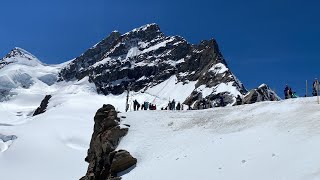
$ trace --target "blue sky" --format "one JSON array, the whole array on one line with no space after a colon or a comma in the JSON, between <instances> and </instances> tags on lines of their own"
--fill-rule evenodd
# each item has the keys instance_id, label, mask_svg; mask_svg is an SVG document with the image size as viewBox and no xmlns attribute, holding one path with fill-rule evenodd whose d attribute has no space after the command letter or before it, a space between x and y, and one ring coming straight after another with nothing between
<instances>
[{"instance_id":1,"label":"blue sky","mask_svg":"<svg viewBox=\"0 0 320 180\"><path fill-rule=\"evenodd\" d=\"M118 1L98 0L56 0L52 1L32 0L28 1L18 0L4 0L0 2L1 9L0 24L0 56L2 57L15 46L21 47L29 51L46 63L60 63L78 56L88 48L104 38L113 30L118 30L123 33L145 24L154 22L160 25L163 32L168 35L181 35L193 44L205 39L215 38L218 42L222 52L233 72L245 85L249 89L256 87L262 83L266 83L277 91L279 95L283 96L283 87L287 82L302 97L305 93L305 80L312 81L315 77L319 77L320 59L320 22L320 2L315 0L304 1L300 0L204 0L193 1L189 0L181 1L166 0L158 1L137 0L133 1L125 0Z\"/></svg>"}]
</instances>

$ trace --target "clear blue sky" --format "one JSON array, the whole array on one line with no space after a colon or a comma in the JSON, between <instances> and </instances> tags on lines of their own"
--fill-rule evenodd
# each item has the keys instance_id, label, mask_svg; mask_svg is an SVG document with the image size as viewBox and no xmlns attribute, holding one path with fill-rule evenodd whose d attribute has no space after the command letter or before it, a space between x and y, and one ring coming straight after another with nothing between
<instances>
[{"instance_id":1,"label":"clear blue sky","mask_svg":"<svg viewBox=\"0 0 320 180\"><path fill-rule=\"evenodd\" d=\"M160 25L163 32L168 35L181 35L192 43L197 43L203 39L215 38L218 42L221 50L233 72L249 89L256 87L262 83L266 83L277 90L278 94L283 96L283 86L287 83L301 95L305 95L305 79L312 81L315 77L319 77L320 61L320 9L320 1L314 0L305 1L301 0L198 0L194 1L188 0L181 1L167 0L156 1L146 0L123 0L119 1L97 0L54 0L50 1L36 0L2 0L0 4L1 10L0 23L0 56L2 57L15 46L21 47L29 51L46 63L60 63L78 56L88 48L104 38L113 30L118 30L123 33L145 24L154 22Z\"/></svg>"}]
</instances>

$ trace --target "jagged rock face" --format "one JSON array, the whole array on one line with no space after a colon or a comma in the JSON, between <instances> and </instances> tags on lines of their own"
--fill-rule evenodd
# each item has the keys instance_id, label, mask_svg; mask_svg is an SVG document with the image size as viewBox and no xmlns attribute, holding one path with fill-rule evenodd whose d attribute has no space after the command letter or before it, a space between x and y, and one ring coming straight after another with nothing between
<instances>
[{"instance_id":1,"label":"jagged rock face","mask_svg":"<svg viewBox=\"0 0 320 180\"><path fill-rule=\"evenodd\" d=\"M94 118L95 123L94 130L90 144L90 147L88 151L88 154L85 160L89 163L89 165L86 176L80 179L83 180L104 180L117 178L117 173L127 169L137 163L136 159L131 156L128 152L124 151L115 151L118 145L121 138L127 134L129 128L120 128L119 124L120 118L118 118L117 113L112 105L103 105L103 107L98 110Z\"/></svg>"},{"instance_id":2,"label":"jagged rock face","mask_svg":"<svg viewBox=\"0 0 320 180\"><path fill-rule=\"evenodd\" d=\"M166 80L175 74L180 82L187 83L191 81L197 81L194 93L196 97L190 97L186 102L193 102L201 97L202 98L212 99L211 93L207 95L200 95L202 92L196 89L203 85L207 88L215 88L222 83L229 83L229 85L235 87L236 91L242 94L246 93L244 86L237 80L229 69L223 57L215 40L203 41L198 45L189 44L186 40L179 36L165 36L160 30L159 26L155 24L151 24L133 30L127 33L122 35L118 32L114 32L108 37L71 62L68 66L61 71L58 79L67 81L75 79L79 80L86 76L89 76L89 80L95 84L99 93L108 94L120 94L124 92L129 83L132 90L136 91L143 90L158 84ZM232 93L231 98L232 100L234 95ZM219 72L222 68L224 72Z\"/></svg>"},{"instance_id":3,"label":"jagged rock face","mask_svg":"<svg viewBox=\"0 0 320 180\"><path fill-rule=\"evenodd\" d=\"M281 98L277 96L278 95L265 84L263 84L257 88L250 91L245 95L243 102L245 104L250 104L263 101L277 101L281 100Z\"/></svg>"},{"instance_id":4,"label":"jagged rock face","mask_svg":"<svg viewBox=\"0 0 320 180\"><path fill-rule=\"evenodd\" d=\"M50 95L46 95L44 99L42 101L40 105L35 111L33 115L34 116L44 113L46 111L49 101L50 100L52 96Z\"/></svg>"}]
</instances>

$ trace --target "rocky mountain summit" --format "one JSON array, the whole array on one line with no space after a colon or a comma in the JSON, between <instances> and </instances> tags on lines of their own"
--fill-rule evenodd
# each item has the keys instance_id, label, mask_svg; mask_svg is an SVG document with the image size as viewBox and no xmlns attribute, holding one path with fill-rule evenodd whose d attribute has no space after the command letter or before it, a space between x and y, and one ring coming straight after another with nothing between
<instances>
[{"instance_id":1,"label":"rocky mountain summit","mask_svg":"<svg viewBox=\"0 0 320 180\"><path fill-rule=\"evenodd\" d=\"M130 85L130 89L137 92L142 92L150 88L163 82L173 76L177 77L177 83L181 82L185 84L196 81L194 89L190 97L185 100L185 103L194 105L200 100L204 99L211 102L217 101L220 95L226 99L226 103L234 103L235 96L239 94L245 94L247 91L241 82L233 75L228 66L220 51L217 43L214 39L202 41L196 45L190 43L180 36L167 36L160 31L160 27L156 24L148 24L124 34L114 31L106 38L75 59L60 72L59 77L60 81L80 80L88 75L89 81L95 84L98 92L106 95L111 94L117 95L123 93Z\"/></svg>"}]
</instances>

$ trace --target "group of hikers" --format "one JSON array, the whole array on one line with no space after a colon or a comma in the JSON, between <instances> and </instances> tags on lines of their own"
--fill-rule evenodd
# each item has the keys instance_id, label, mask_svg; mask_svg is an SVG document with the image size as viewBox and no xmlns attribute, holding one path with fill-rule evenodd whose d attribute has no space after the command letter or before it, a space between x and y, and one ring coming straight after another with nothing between
<instances>
[{"instance_id":1,"label":"group of hikers","mask_svg":"<svg viewBox=\"0 0 320 180\"><path fill-rule=\"evenodd\" d=\"M290 87L286 84L284 91L285 100L286 99L292 98L296 98L299 96L296 94L297 93L293 91L291 87ZM318 96L319 87L319 83L317 79L316 78L312 85L312 95L314 96ZM306 93L305 98L307 95ZM318 89L317 87L318 85Z\"/></svg>"},{"instance_id":2,"label":"group of hikers","mask_svg":"<svg viewBox=\"0 0 320 180\"><path fill-rule=\"evenodd\" d=\"M171 101L169 101L168 106L164 108L161 108L161 110L183 110L183 105L178 102L176 106L176 103L174 99Z\"/></svg>"},{"instance_id":3,"label":"group of hikers","mask_svg":"<svg viewBox=\"0 0 320 180\"><path fill-rule=\"evenodd\" d=\"M286 99L293 98L297 98L298 97L296 93L297 92L293 92L291 87L290 87L286 84L284 91L285 100Z\"/></svg>"},{"instance_id":4,"label":"group of hikers","mask_svg":"<svg viewBox=\"0 0 320 180\"><path fill-rule=\"evenodd\" d=\"M150 103L146 101L141 104L136 100L134 100L133 103L133 107L134 111L143 110L157 110L157 108L155 104ZM207 99L202 99L197 102L193 108L191 108L191 104L187 104L188 106L187 110L198 109L203 109L212 108L214 105L206 100ZM166 107L162 107L161 110L184 110L184 105L179 102L177 104L174 98L171 102L170 100L168 104ZM289 87L287 83L284 89L284 93L285 99L296 98L298 97L296 93L296 92L293 91L291 87ZM312 93L313 97L318 95L319 88L316 87L320 85L317 79L313 82L312 89ZM226 106L224 99L224 98L221 94L218 98L218 106L222 107ZM243 100L241 96L237 94L235 106L236 105L241 105L243 104Z\"/></svg>"},{"instance_id":5,"label":"group of hikers","mask_svg":"<svg viewBox=\"0 0 320 180\"><path fill-rule=\"evenodd\" d=\"M133 104L134 111L138 111L140 108L141 106L141 110L156 110L157 108L155 104L150 103L146 101L145 102L141 104L136 100L135 101L134 99Z\"/></svg>"},{"instance_id":6,"label":"group of hikers","mask_svg":"<svg viewBox=\"0 0 320 180\"><path fill-rule=\"evenodd\" d=\"M156 105L148 102L149 101L143 101L145 102L141 104L135 99L133 102L133 107L134 111L139 111L140 109L143 110L157 110L157 109ZM169 101L168 106L164 108L161 108L161 110L183 110L183 103L182 105L179 101L177 104L177 106L174 99L171 101Z\"/></svg>"}]
</instances>

